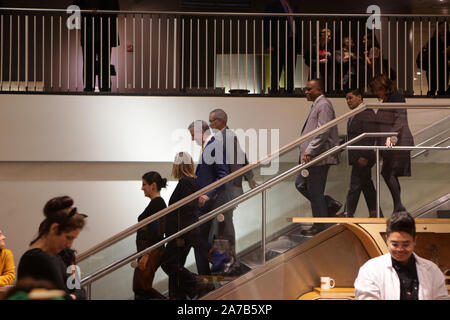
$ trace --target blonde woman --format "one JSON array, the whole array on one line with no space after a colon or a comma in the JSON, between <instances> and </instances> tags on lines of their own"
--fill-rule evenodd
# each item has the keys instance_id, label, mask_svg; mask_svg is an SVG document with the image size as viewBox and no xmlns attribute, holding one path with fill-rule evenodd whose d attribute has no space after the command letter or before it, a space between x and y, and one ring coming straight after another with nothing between
<instances>
[{"instance_id":1,"label":"blonde woman","mask_svg":"<svg viewBox=\"0 0 450 320\"><path fill-rule=\"evenodd\" d=\"M195 279L195 275L184 267L188 254L192 247L197 247L199 243L198 230L197 228L181 235L167 244L163 258L162 267L169 277L169 295L170 299L186 299L189 295L190 298L200 295L205 292L206 286L198 285ZM176 155L172 170L172 177L179 181L169 201L169 206L196 192L200 189L197 179L194 173L194 164L191 156L186 152L180 152ZM170 236L190 225L198 221L198 199L195 199L178 209L168 214L166 222L166 236Z\"/></svg>"}]
</instances>

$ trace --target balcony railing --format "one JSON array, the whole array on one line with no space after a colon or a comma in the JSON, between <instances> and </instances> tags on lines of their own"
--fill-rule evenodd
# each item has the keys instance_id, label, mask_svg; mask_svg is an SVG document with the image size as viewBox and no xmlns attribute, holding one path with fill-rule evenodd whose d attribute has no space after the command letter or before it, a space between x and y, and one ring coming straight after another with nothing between
<instances>
[{"instance_id":1,"label":"balcony railing","mask_svg":"<svg viewBox=\"0 0 450 320\"><path fill-rule=\"evenodd\" d=\"M370 80L376 74L387 73L407 96L448 95L450 45L449 16L382 15L376 18L379 24L369 24L374 18L368 14L353 15L234 13L88 11L0 8L0 91L21 92L69 93L96 91L126 94L175 95L221 95L233 93L255 95L277 94L302 95L308 79L315 77L323 78L328 95L342 95L348 88L359 88L370 95Z\"/></svg>"}]
</instances>

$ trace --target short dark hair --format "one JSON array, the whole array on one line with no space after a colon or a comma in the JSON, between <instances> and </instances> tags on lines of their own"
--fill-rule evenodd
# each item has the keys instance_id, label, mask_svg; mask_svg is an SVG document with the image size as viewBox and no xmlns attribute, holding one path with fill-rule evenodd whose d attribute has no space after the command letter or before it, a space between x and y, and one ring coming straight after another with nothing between
<instances>
[{"instance_id":1,"label":"short dark hair","mask_svg":"<svg viewBox=\"0 0 450 320\"><path fill-rule=\"evenodd\" d=\"M210 129L210 128L207 122L203 120L194 120L188 127L188 129L195 128L196 126L198 127L202 126L201 127L204 132L208 132Z\"/></svg>"},{"instance_id":2,"label":"short dark hair","mask_svg":"<svg viewBox=\"0 0 450 320\"><path fill-rule=\"evenodd\" d=\"M409 213L405 211L400 211L398 212L394 212L391 216L387 221L386 227L386 231L387 237L393 232L404 232L410 234L414 239L416 235L415 221L413 217Z\"/></svg>"},{"instance_id":3,"label":"short dark hair","mask_svg":"<svg viewBox=\"0 0 450 320\"><path fill-rule=\"evenodd\" d=\"M313 78L309 81L313 81L317 83L319 87L320 90L323 91L324 91L324 82L322 78Z\"/></svg>"},{"instance_id":4,"label":"short dark hair","mask_svg":"<svg viewBox=\"0 0 450 320\"><path fill-rule=\"evenodd\" d=\"M358 95L362 97L363 97L363 93L362 93L361 89L356 88L354 89L347 89L345 92L346 95L350 93L356 96L358 96Z\"/></svg>"},{"instance_id":5,"label":"short dark hair","mask_svg":"<svg viewBox=\"0 0 450 320\"><path fill-rule=\"evenodd\" d=\"M398 90L393 80L388 77L388 75L383 73L383 74L376 75L370 82L370 86L372 90L373 91L377 91L376 90L381 88L385 90L385 91L388 96L393 93L398 91Z\"/></svg>"}]
</instances>

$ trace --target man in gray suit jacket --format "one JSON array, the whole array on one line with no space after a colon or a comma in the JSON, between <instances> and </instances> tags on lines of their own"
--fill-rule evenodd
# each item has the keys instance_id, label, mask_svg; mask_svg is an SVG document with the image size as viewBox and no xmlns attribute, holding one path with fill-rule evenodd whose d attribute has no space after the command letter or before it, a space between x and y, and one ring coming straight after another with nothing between
<instances>
[{"instance_id":1,"label":"man in gray suit jacket","mask_svg":"<svg viewBox=\"0 0 450 320\"><path fill-rule=\"evenodd\" d=\"M339 154L335 154L327 158L308 168L309 173L308 177L303 177L299 172L295 183L297 190L311 202L312 213L314 217L323 217L334 216L339 210L342 204L332 198L332 197L324 195L327 176L330 165L335 165L339 163ZM324 125L335 118L335 113L331 102L324 96L323 83L320 79L312 79L307 84L305 93L308 101L314 101L309 114L303 126L301 134L304 135ZM338 145L339 143L337 126L334 126L329 129L318 134L300 144L300 156L299 163L307 163L324 152ZM304 236L312 236L325 229L327 225L315 223L310 229L301 231Z\"/></svg>"}]
</instances>

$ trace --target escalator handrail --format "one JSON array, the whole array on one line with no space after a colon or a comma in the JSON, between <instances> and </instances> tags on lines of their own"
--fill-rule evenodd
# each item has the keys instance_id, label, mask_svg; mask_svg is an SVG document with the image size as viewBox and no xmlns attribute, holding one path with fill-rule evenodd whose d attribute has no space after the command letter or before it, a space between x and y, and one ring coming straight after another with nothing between
<instances>
[{"instance_id":1,"label":"escalator handrail","mask_svg":"<svg viewBox=\"0 0 450 320\"><path fill-rule=\"evenodd\" d=\"M340 152L349 146L367 137L388 137L398 135L394 132L387 132L385 133L364 133L352 139L341 145L335 147L323 153L307 163L299 164L292 168L256 187L204 215L196 222L188 226L174 234L143 250L132 254L108 265L86 277L81 280L81 285L85 286L111 273L132 261L137 259L150 251L155 249L176 238L198 227L204 223L214 218L218 215L261 192L262 192L283 181L299 171L307 168L336 153Z\"/></svg>"}]
</instances>

